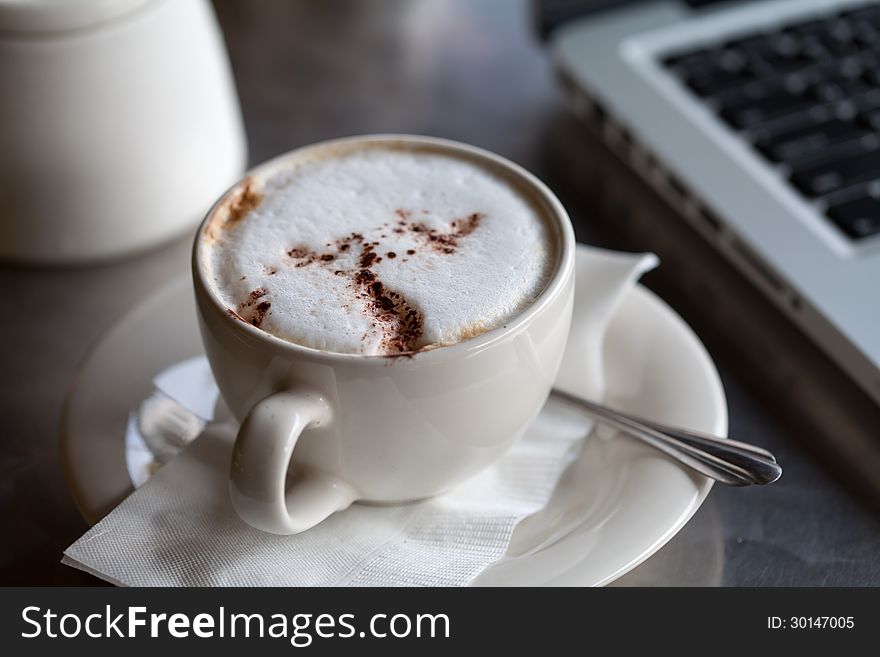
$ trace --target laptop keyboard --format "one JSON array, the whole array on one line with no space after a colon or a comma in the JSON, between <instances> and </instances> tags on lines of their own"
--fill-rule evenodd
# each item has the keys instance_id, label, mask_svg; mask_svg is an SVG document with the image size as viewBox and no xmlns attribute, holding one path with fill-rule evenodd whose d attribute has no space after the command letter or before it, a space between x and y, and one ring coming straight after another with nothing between
<instances>
[{"instance_id":1,"label":"laptop keyboard","mask_svg":"<svg viewBox=\"0 0 880 657\"><path fill-rule=\"evenodd\" d=\"M749 141L761 156L777 167L806 199L816 201L826 216L856 241L880 233L880 5L876 4L792 24L778 29L667 57L663 63L695 94L706 102L729 126Z\"/></svg>"}]
</instances>

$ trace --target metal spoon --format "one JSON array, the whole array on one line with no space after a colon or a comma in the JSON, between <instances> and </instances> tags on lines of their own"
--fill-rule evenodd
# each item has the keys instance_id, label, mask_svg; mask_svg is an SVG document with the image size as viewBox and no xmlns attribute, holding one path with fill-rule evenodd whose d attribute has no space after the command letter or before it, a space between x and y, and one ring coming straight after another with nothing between
<instances>
[{"instance_id":1,"label":"metal spoon","mask_svg":"<svg viewBox=\"0 0 880 657\"><path fill-rule=\"evenodd\" d=\"M584 411L597 420L633 436L654 447L699 473L726 484L737 486L762 485L774 482L781 476L782 470L772 453L761 448L741 442L668 426L633 416L581 398L554 388L551 395Z\"/></svg>"}]
</instances>

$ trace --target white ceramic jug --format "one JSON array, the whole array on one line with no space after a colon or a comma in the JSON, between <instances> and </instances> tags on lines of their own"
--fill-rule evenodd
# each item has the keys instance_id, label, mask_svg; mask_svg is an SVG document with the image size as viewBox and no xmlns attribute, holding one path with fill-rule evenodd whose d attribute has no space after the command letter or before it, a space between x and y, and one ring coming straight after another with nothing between
<instances>
[{"instance_id":1,"label":"white ceramic jug","mask_svg":"<svg viewBox=\"0 0 880 657\"><path fill-rule=\"evenodd\" d=\"M75 263L117 256L159 243L194 228L214 199L239 177L246 163L246 147L238 102L223 41L210 4L205 0L0 0L0 259L31 263Z\"/></svg>"}]
</instances>

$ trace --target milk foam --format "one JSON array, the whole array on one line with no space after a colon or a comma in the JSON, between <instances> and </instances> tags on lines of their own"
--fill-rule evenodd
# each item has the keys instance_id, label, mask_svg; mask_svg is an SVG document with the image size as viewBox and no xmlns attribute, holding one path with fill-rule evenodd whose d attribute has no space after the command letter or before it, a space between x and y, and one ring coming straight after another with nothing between
<instances>
[{"instance_id":1,"label":"milk foam","mask_svg":"<svg viewBox=\"0 0 880 657\"><path fill-rule=\"evenodd\" d=\"M376 146L285 167L255 182L234 201L226 220L209 224L201 247L208 280L233 316L291 342L328 351L374 355L402 352L455 343L504 324L535 300L550 278L554 256L549 228L534 206L509 184L473 162L440 154Z\"/></svg>"}]
</instances>

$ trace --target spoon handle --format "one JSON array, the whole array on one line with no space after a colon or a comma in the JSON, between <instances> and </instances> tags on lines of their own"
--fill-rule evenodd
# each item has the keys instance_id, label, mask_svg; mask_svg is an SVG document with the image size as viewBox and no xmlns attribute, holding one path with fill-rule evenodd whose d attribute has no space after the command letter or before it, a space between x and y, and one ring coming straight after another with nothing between
<instances>
[{"instance_id":1,"label":"spoon handle","mask_svg":"<svg viewBox=\"0 0 880 657\"><path fill-rule=\"evenodd\" d=\"M578 407L596 419L643 441L697 472L726 484L735 486L762 485L775 481L781 476L782 470L772 453L761 448L738 441L720 438L701 433L664 425L630 415L555 389L550 394L561 400Z\"/></svg>"}]
</instances>

